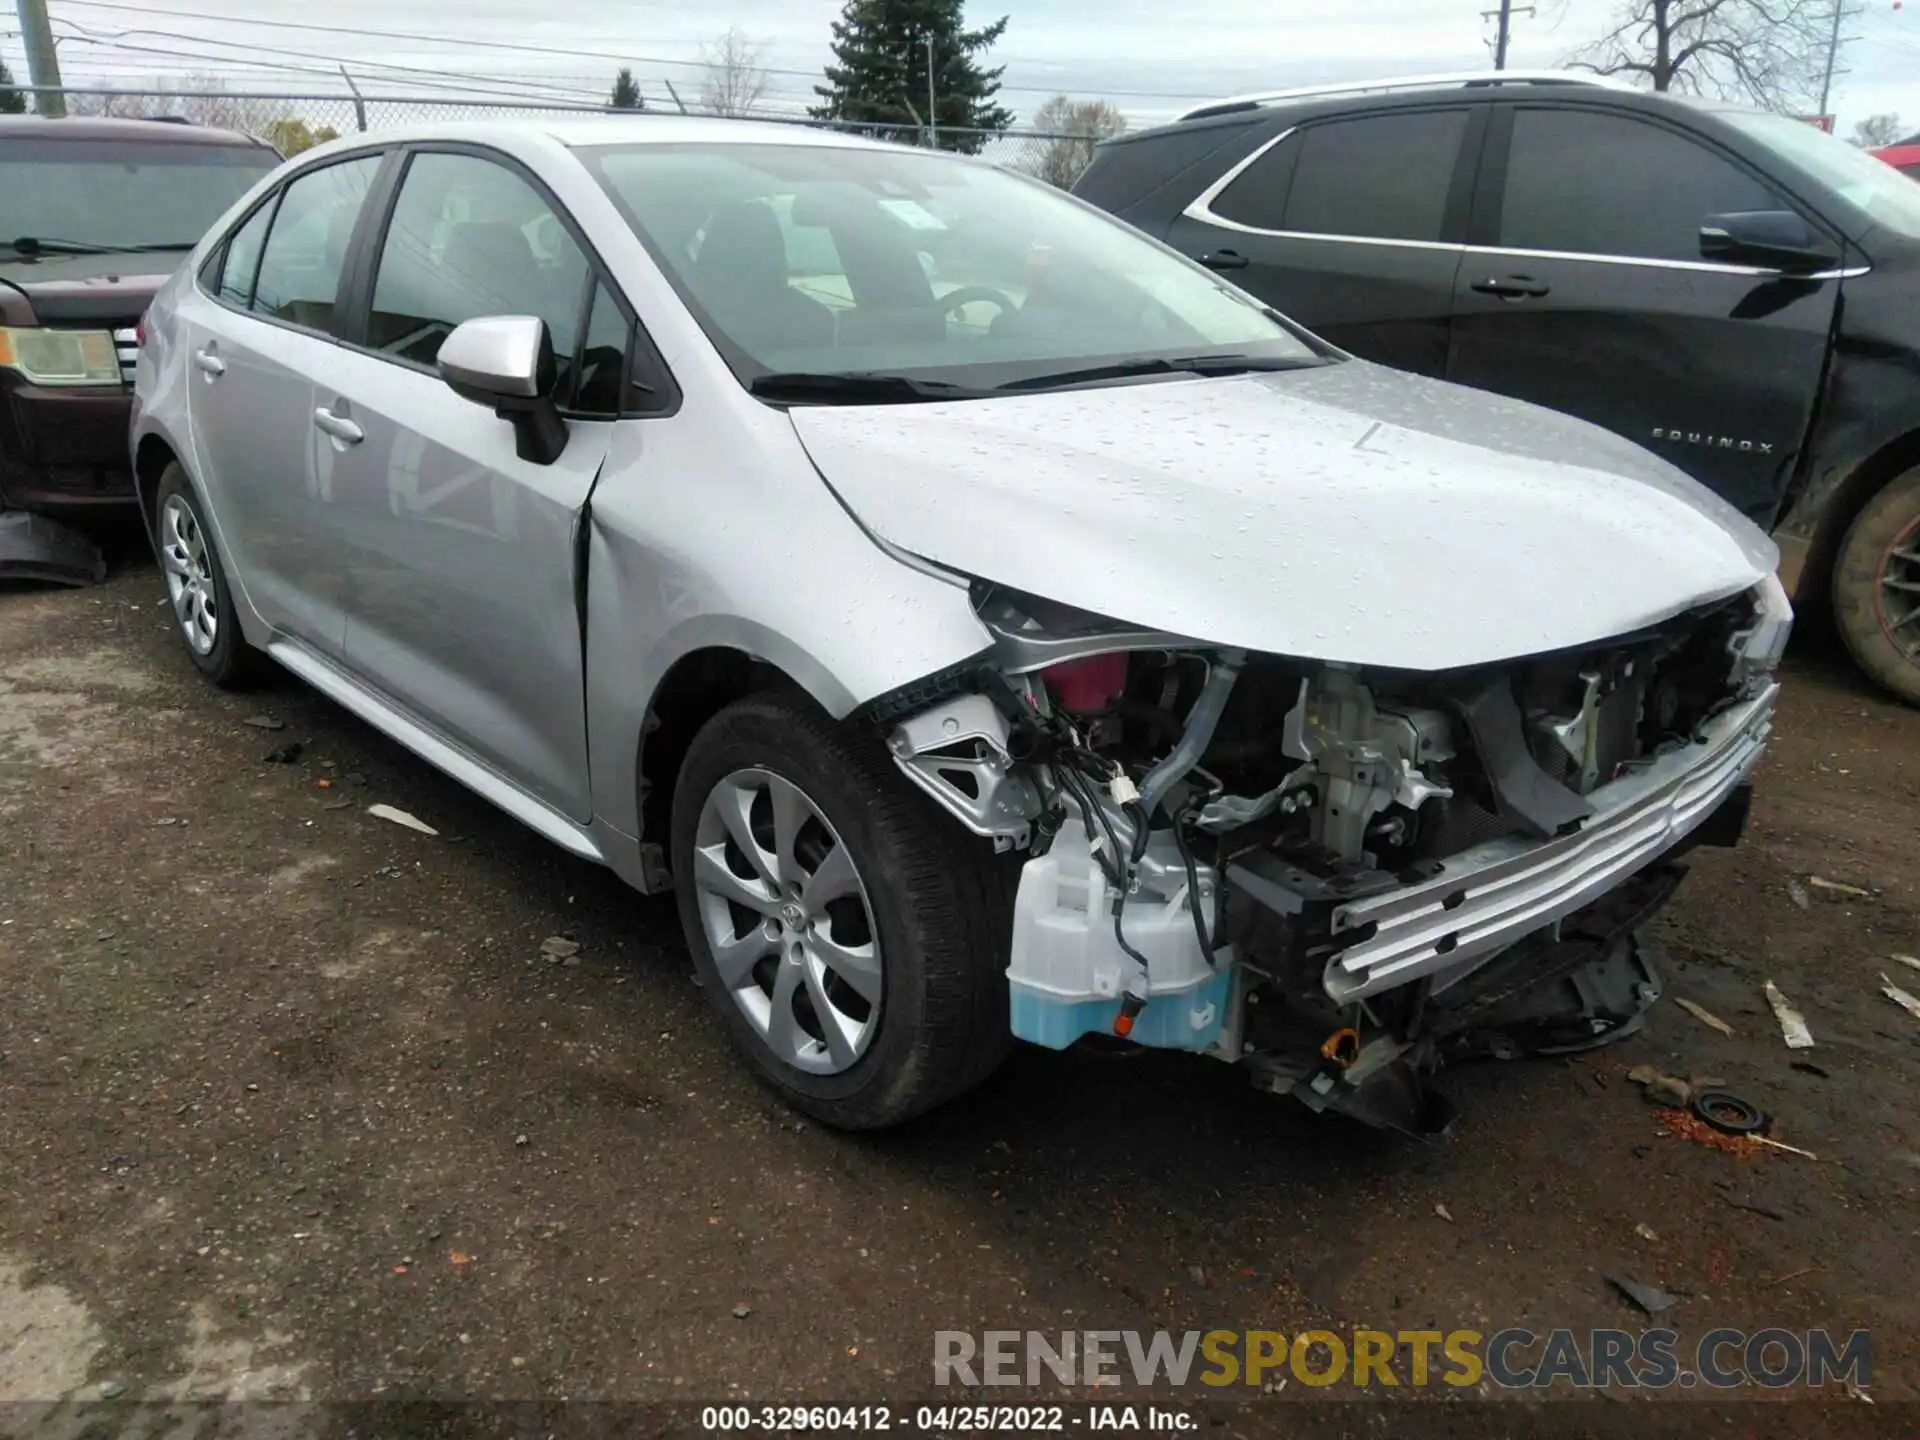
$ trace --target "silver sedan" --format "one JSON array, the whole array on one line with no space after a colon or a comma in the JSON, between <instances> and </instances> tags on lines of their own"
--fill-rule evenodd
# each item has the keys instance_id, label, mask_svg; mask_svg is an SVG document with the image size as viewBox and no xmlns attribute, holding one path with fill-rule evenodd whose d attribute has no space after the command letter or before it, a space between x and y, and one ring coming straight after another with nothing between
<instances>
[{"instance_id":1,"label":"silver sedan","mask_svg":"<svg viewBox=\"0 0 1920 1440\"><path fill-rule=\"evenodd\" d=\"M693 958L719 1017L759 1074L795 1105L844 1127L888 1125L955 1095L991 1072L1015 1038L1057 1048L1090 1037L1215 1055L1270 1089L1415 1129L1427 1113L1420 1077L1494 1033L1540 1049L1626 1033L1655 994L1636 927L1671 892L1676 846L1737 838L1789 619L1764 536L1661 460L1576 420L1352 361L1201 267L1051 188L980 162L798 128L652 118L433 127L336 141L288 162L215 226L143 321L132 438L141 494L188 657L216 684L238 684L271 659L563 847L677 899Z\"/></svg>"}]
</instances>

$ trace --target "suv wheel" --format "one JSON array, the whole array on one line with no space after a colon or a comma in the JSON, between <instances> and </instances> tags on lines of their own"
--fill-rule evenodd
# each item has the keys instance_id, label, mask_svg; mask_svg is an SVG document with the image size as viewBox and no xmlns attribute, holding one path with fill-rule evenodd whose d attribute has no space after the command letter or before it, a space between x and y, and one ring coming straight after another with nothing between
<instances>
[{"instance_id":1,"label":"suv wheel","mask_svg":"<svg viewBox=\"0 0 1920 1440\"><path fill-rule=\"evenodd\" d=\"M986 1078L1010 1049L1005 968L1011 914L1006 876L981 847L899 774L876 739L837 725L801 697L773 692L740 701L718 714L696 737L679 775L673 803L671 855L680 915L701 982L734 1042L764 1081L795 1107L841 1129L881 1128L923 1112Z\"/></svg>"},{"instance_id":2,"label":"suv wheel","mask_svg":"<svg viewBox=\"0 0 1920 1440\"><path fill-rule=\"evenodd\" d=\"M1870 676L1909 705L1920 706L1920 467L1898 476L1867 503L1848 529L1836 561L1832 595L1837 625L1850 652Z\"/></svg>"},{"instance_id":3,"label":"suv wheel","mask_svg":"<svg viewBox=\"0 0 1920 1440\"><path fill-rule=\"evenodd\" d=\"M236 689L258 676L261 656L242 637L224 571L198 500L182 467L174 462L163 472L156 496L155 549L159 555L178 634L195 666L218 686Z\"/></svg>"}]
</instances>

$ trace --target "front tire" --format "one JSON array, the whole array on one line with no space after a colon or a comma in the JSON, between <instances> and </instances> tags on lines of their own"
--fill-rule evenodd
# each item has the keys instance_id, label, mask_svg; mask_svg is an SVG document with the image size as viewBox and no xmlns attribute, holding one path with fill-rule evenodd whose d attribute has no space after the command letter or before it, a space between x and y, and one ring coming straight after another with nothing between
<instances>
[{"instance_id":1,"label":"front tire","mask_svg":"<svg viewBox=\"0 0 1920 1440\"><path fill-rule=\"evenodd\" d=\"M1867 674L1908 705L1920 706L1920 467L1898 476L1869 500L1849 527L1836 560L1832 590L1836 624L1850 653Z\"/></svg>"},{"instance_id":2,"label":"front tire","mask_svg":"<svg viewBox=\"0 0 1920 1440\"><path fill-rule=\"evenodd\" d=\"M183 468L176 461L164 470L155 497L155 551L159 555L175 623L175 631L197 670L221 688L240 689L257 679L263 667L261 654L250 647L241 634L228 582L200 503Z\"/></svg>"},{"instance_id":3,"label":"front tire","mask_svg":"<svg viewBox=\"0 0 1920 1440\"><path fill-rule=\"evenodd\" d=\"M1008 876L974 839L901 777L877 739L838 725L802 697L776 692L750 697L722 710L697 736L680 771L673 802L671 856L680 916L700 979L733 1042L763 1081L796 1108L839 1129L893 1126L983 1081L1010 1049L1005 968L1011 914Z\"/></svg>"}]
</instances>

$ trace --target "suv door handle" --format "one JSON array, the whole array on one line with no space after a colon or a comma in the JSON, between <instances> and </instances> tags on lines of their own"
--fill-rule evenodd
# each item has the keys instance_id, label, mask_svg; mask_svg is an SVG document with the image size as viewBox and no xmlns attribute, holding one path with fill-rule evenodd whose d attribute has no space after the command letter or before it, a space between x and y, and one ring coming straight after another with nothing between
<instances>
[{"instance_id":1,"label":"suv door handle","mask_svg":"<svg viewBox=\"0 0 1920 1440\"><path fill-rule=\"evenodd\" d=\"M336 440L348 444L355 444L364 440L364 431L350 419L338 416L324 406L314 410L313 420L316 427Z\"/></svg>"},{"instance_id":2,"label":"suv door handle","mask_svg":"<svg viewBox=\"0 0 1920 1440\"><path fill-rule=\"evenodd\" d=\"M1250 262L1247 257L1231 249L1224 249L1219 251L1207 253L1199 257L1199 263L1208 268L1217 271L1234 270L1247 268Z\"/></svg>"},{"instance_id":3,"label":"suv door handle","mask_svg":"<svg viewBox=\"0 0 1920 1440\"><path fill-rule=\"evenodd\" d=\"M1473 283L1470 288L1476 292L1494 295L1511 300L1529 297L1541 297L1550 293L1550 286L1523 276L1493 277Z\"/></svg>"},{"instance_id":4,"label":"suv door handle","mask_svg":"<svg viewBox=\"0 0 1920 1440\"><path fill-rule=\"evenodd\" d=\"M225 373L226 367L223 361L215 354L208 350L203 349L195 352L193 357L195 365L207 375L216 377Z\"/></svg>"}]
</instances>

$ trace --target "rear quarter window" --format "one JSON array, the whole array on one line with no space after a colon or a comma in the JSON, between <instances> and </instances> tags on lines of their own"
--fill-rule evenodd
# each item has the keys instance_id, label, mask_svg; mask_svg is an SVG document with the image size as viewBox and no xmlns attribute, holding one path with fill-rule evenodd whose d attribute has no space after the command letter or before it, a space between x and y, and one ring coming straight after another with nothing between
<instances>
[{"instance_id":1,"label":"rear quarter window","mask_svg":"<svg viewBox=\"0 0 1920 1440\"><path fill-rule=\"evenodd\" d=\"M1253 127L1244 125L1196 126L1107 144L1096 149L1092 164L1072 188L1075 195L1116 215L1146 199L1161 187L1197 168L1182 188L1196 194L1251 148ZM1191 196L1181 195L1182 205ZM1200 164L1214 156L1212 164Z\"/></svg>"}]
</instances>

